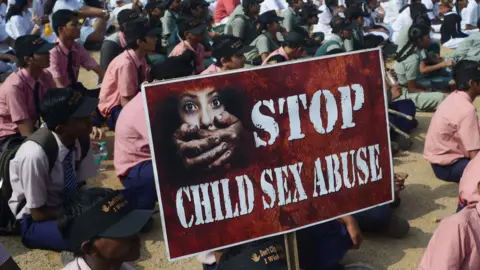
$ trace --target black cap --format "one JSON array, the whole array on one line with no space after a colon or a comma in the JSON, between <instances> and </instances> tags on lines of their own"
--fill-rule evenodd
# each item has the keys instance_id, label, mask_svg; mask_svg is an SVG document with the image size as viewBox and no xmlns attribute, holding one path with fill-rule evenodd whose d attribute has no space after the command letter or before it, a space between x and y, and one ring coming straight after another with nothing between
<instances>
[{"instance_id":1,"label":"black cap","mask_svg":"<svg viewBox=\"0 0 480 270\"><path fill-rule=\"evenodd\" d=\"M75 219L69 229L66 238L76 247L80 246L83 242L89 241L96 237L111 238L124 238L132 236L140 232L152 216L154 210L136 210L133 204L127 200L121 191L116 191L99 202L93 207ZM92 221L95 221L95 226L92 226Z\"/></svg>"},{"instance_id":2,"label":"black cap","mask_svg":"<svg viewBox=\"0 0 480 270\"><path fill-rule=\"evenodd\" d=\"M207 27L205 23L201 20L199 20L194 18L190 18L185 16L181 16L177 21L177 23L179 31L180 36L183 37L185 31L186 32L187 31L195 35L202 35L207 29Z\"/></svg>"},{"instance_id":3,"label":"black cap","mask_svg":"<svg viewBox=\"0 0 480 270\"><path fill-rule=\"evenodd\" d=\"M480 63L476 61L466 60L462 60L455 64L455 65L453 69L453 78L457 84L457 85L462 84L469 84L467 83L471 80L477 81L480 81Z\"/></svg>"},{"instance_id":4,"label":"black cap","mask_svg":"<svg viewBox=\"0 0 480 270\"><path fill-rule=\"evenodd\" d=\"M121 26L126 23L138 19L140 16L141 15L137 12L131 9L124 9L118 13L117 18L119 25Z\"/></svg>"},{"instance_id":5,"label":"black cap","mask_svg":"<svg viewBox=\"0 0 480 270\"><path fill-rule=\"evenodd\" d=\"M277 15L277 14L274 10L270 10L261 14L258 18L258 22L264 25L269 24L273 22L278 22L283 21L284 18Z\"/></svg>"},{"instance_id":6,"label":"black cap","mask_svg":"<svg viewBox=\"0 0 480 270\"><path fill-rule=\"evenodd\" d=\"M142 39L148 36L157 36L161 34L161 29L159 28L153 27L148 21L143 18L140 18L133 21L127 22L122 25L126 40L128 44L135 41L139 39Z\"/></svg>"},{"instance_id":7,"label":"black cap","mask_svg":"<svg viewBox=\"0 0 480 270\"><path fill-rule=\"evenodd\" d=\"M242 2L242 6L245 7L247 7L252 4L259 4L259 5L263 2L265 1L263 0L243 0Z\"/></svg>"},{"instance_id":8,"label":"black cap","mask_svg":"<svg viewBox=\"0 0 480 270\"><path fill-rule=\"evenodd\" d=\"M323 13L313 4L305 4L303 8L302 9L302 13L307 17L315 16L321 13Z\"/></svg>"},{"instance_id":9,"label":"black cap","mask_svg":"<svg viewBox=\"0 0 480 270\"><path fill-rule=\"evenodd\" d=\"M306 35L293 31L289 32L288 32L286 36L284 38L284 45L294 48L302 47L305 43L306 39Z\"/></svg>"},{"instance_id":10,"label":"black cap","mask_svg":"<svg viewBox=\"0 0 480 270\"><path fill-rule=\"evenodd\" d=\"M171 3L172 2L159 0L153 0L155 1L150 1L146 4L145 9L148 10L152 10L156 8L158 8L162 10L167 10Z\"/></svg>"},{"instance_id":11,"label":"black cap","mask_svg":"<svg viewBox=\"0 0 480 270\"><path fill-rule=\"evenodd\" d=\"M251 270L288 270L285 251L283 243L279 237L266 240L261 240L257 242L247 244L227 249L223 252L217 267L218 270L242 270L246 269Z\"/></svg>"},{"instance_id":12,"label":"black cap","mask_svg":"<svg viewBox=\"0 0 480 270\"><path fill-rule=\"evenodd\" d=\"M250 51L255 47L251 46L244 46L240 38L230 35L222 35L214 38L212 48L212 55L218 62L222 58L229 58L233 56L240 56Z\"/></svg>"},{"instance_id":13,"label":"black cap","mask_svg":"<svg viewBox=\"0 0 480 270\"><path fill-rule=\"evenodd\" d=\"M361 7L356 6L352 6L354 7L347 8L344 13L346 19L356 19L359 17L369 17L370 15L369 13L365 12L364 11Z\"/></svg>"},{"instance_id":14,"label":"black cap","mask_svg":"<svg viewBox=\"0 0 480 270\"><path fill-rule=\"evenodd\" d=\"M339 33L340 31L347 30L353 30L355 27L355 25L351 22L344 18L339 17L335 17L331 22L332 32L335 33Z\"/></svg>"},{"instance_id":15,"label":"black cap","mask_svg":"<svg viewBox=\"0 0 480 270\"><path fill-rule=\"evenodd\" d=\"M64 9L60 9L62 10L57 10L52 16L52 26L55 32L60 27L64 27L67 23L75 19L78 19L78 13L75 11Z\"/></svg>"},{"instance_id":16,"label":"black cap","mask_svg":"<svg viewBox=\"0 0 480 270\"><path fill-rule=\"evenodd\" d=\"M55 127L64 122L72 118L81 118L90 116L94 113L98 105L99 99L84 96L78 91L76 91L71 88L50 88L45 94L43 100L50 102L53 100L57 101L56 104L49 104L50 107L47 113L43 108L41 115L48 127Z\"/></svg>"},{"instance_id":17,"label":"black cap","mask_svg":"<svg viewBox=\"0 0 480 270\"><path fill-rule=\"evenodd\" d=\"M30 56L34 54L46 54L57 45L55 44L49 43L43 39L38 35L25 35L17 38L15 42L15 53L18 59L22 59L26 56Z\"/></svg>"}]
</instances>

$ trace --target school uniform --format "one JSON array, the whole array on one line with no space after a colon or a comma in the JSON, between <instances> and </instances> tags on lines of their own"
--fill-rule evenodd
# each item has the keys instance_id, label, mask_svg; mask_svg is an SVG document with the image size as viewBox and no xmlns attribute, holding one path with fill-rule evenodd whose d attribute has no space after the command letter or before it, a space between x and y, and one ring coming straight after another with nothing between
<instances>
[{"instance_id":1,"label":"school uniform","mask_svg":"<svg viewBox=\"0 0 480 270\"><path fill-rule=\"evenodd\" d=\"M461 15L462 19L461 24L463 30L465 28L467 24L474 26L478 25L477 24L478 18L479 20L478 6L477 2L474 0L468 0L468 2L467 7L462 10Z\"/></svg>"},{"instance_id":2,"label":"school uniform","mask_svg":"<svg viewBox=\"0 0 480 270\"><path fill-rule=\"evenodd\" d=\"M106 71L112 60L123 52L127 45L124 32L118 31L105 39L102 44L100 52L100 67Z\"/></svg>"},{"instance_id":3,"label":"school uniform","mask_svg":"<svg viewBox=\"0 0 480 270\"><path fill-rule=\"evenodd\" d=\"M459 185L459 196L458 201L457 212L461 211L464 208L468 205L479 202L480 200L480 195L478 192L478 187L480 171L480 155L476 155L476 157L471 160L466 167L460 180Z\"/></svg>"},{"instance_id":4,"label":"school uniform","mask_svg":"<svg viewBox=\"0 0 480 270\"><path fill-rule=\"evenodd\" d=\"M461 17L457 14L453 12L449 12L444 15L442 24L440 29L441 37L441 42L442 46L452 49L456 49L459 45L468 35L461 32L460 21L461 23Z\"/></svg>"},{"instance_id":5,"label":"school uniform","mask_svg":"<svg viewBox=\"0 0 480 270\"><path fill-rule=\"evenodd\" d=\"M453 91L438 108L431 121L425 140L424 158L432 165L433 170L437 177L443 180L448 181L459 182L465 168L469 161L469 151L480 150L480 129L476 109L467 93L463 91Z\"/></svg>"},{"instance_id":6,"label":"school uniform","mask_svg":"<svg viewBox=\"0 0 480 270\"><path fill-rule=\"evenodd\" d=\"M454 56L457 61L464 60L480 61L480 32L478 32L470 35L461 42L455 51Z\"/></svg>"},{"instance_id":7,"label":"school uniform","mask_svg":"<svg viewBox=\"0 0 480 270\"><path fill-rule=\"evenodd\" d=\"M82 257L76 257L75 260L66 265L62 270L91 270L91 269ZM136 269L126 263L122 263L120 266L119 270L134 270Z\"/></svg>"},{"instance_id":8,"label":"school uniform","mask_svg":"<svg viewBox=\"0 0 480 270\"><path fill-rule=\"evenodd\" d=\"M177 28L176 19L177 21L179 14L171 10L167 10L164 15L161 19L162 27L162 46L167 47L169 47L169 37L174 33Z\"/></svg>"},{"instance_id":9,"label":"school uniform","mask_svg":"<svg viewBox=\"0 0 480 270\"><path fill-rule=\"evenodd\" d=\"M287 9L288 8L288 4L287 1L283 0L264 0L260 5L260 14L262 14L266 12L271 10L278 11L283 11Z\"/></svg>"},{"instance_id":10,"label":"school uniform","mask_svg":"<svg viewBox=\"0 0 480 270\"><path fill-rule=\"evenodd\" d=\"M50 174L49 171L49 161L42 147L33 141L27 141L21 145L15 156L10 162L10 180L12 187L12 196L9 201L9 207L21 224L21 235L23 244L29 248L48 249L60 251L72 249L71 243L63 239L58 229L56 220L38 222L33 220L30 214L30 210L44 206L55 207L62 207L68 194L73 194L78 191L73 183L83 183L89 178L94 177L97 173L91 147L84 159L80 161L82 153L80 143L76 141L74 149L70 149L61 142L57 134L53 133L58 145L58 156ZM25 207L17 210L24 200L26 202Z\"/></svg>"},{"instance_id":11,"label":"school uniform","mask_svg":"<svg viewBox=\"0 0 480 270\"><path fill-rule=\"evenodd\" d=\"M59 45L50 51L50 66L47 70L52 74L53 78L59 80L62 85L66 87L74 84L78 82L78 78L80 67L82 67L89 71L94 68L98 67L97 63L84 47L81 44L74 42L72 48L69 50L60 40L58 44Z\"/></svg>"},{"instance_id":12,"label":"school uniform","mask_svg":"<svg viewBox=\"0 0 480 270\"><path fill-rule=\"evenodd\" d=\"M433 269L437 270L450 269L474 270L478 269L480 262L480 225L480 203L469 206L460 212L442 220L432 237L426 249L419 266L419 270L426 270Z\"/></svg>"},{"instance_id":13,"label":"school uniform","mask_svg":"<svg viewBox=\"0 0 480 270\"><path fill-rule=\"evenodd\" d=\"M420 62L424 57L424 53L418 50L405 59L404 61L395 63L394 67L399 83L402 87L402 95L395 100L411 99L415 104L417 110L424 111L432 111L436 109L444 99L445 99L446 95L440 92L429 92L413 93L409 93L408 88L408 80L417 80L417 83L427 85L432 81L429 79L425 79L421 81L422 77L419 70Z\"/></svg>"},{"instance_id":14,"label":"school uniform","mask_svg":"<svg viewBox=\"0 0 480 270\"><path fill-rule=\"evenodd\" d=\"M195 49L185 40L182 40L179 44L178 43L169 55L169 57L182 55L186 50L190 50L194 51L196 55L195 60L195 70L196 74L200 74L205 68L204 63L205 53L205 49L203 45L202 44L198 44Z\"/></svg>"},{"instance_id":15,"label":"school uniform","mask_svg":"<svg viewBox=\"0 0 480 270\"><path fill-rule=\"evenodd\" d=\"M430 20L434 20L435 18L439 16L439 3L433 3L433 1L431 0L422 0L421 3L425 6L427 10L427 14Z\"/></svg>"},{"instance_id":16,"label":"school uniform","mask_svg":"<svg viewBox=\"0 0 480 270\"><path fill-rule=\"evenodd\" d=\"M392 25L393 34L392 37L392 41L395 42L397 38L400 31L405 28L409 28L412 24L413 22L410 13L410 7L407 7L400 13L395 21Z\"/></svg>"},{"instance_id":17,"label":"school uniform","mask_svg":"<svg viewBox=\"0 0 480 270\"><path fill-rule=\"evenodd\" d=\"M201 75L210 74L221 72L221 68L216 65L215 64L214 62L213 64L212 64L206 69L200 73Z\"/></svg>"},{"instance_id":18,"label":"school uniform","mask_svg":"<svg viewBox=\"0 0 480 270\"><path fill-rule=\"evenodd\" d=\"M318 15L319 20L317 24L313 26L313 32L320 32L324 33L325 36L324 40L329 40L331 37L332 33L332 29L330 25L330 23L333 19L333 15L330 9L326 5L322 5L320 8L323 12L319 14Z\"/></svg>"},{"instance_id":19,"label":"school uniform","mask_svg":"<svg viewBox=\"0 0 480 270\"><path fill-rule=\"evenodd\" d=\"M282 22L281 22L283 27L285 28L287 32L289 32L295 29L300 26L300 18L295 12L292 8L289 7L289 8L283 11L281 17L283 17L284 18Z\"/></svg>"},{"instance_id":20,"label":"school uniform","mask_svg":"<svg viewBox=\"0 0 480 270\"><path fill-rule=\"evenodd\" d=\"M39 119L40 101L49 88L55 88L56 86L55 82L52 76L48 71L44 70L37 80L32 78L25 69L20 69L18 72L12 73L2 85L0 85L0 144L5 141L8 137L16 136L20 136L20 135L16 122L24 120L30 120L33 124Z\"/></svg>"},{"instance_id":21,"label":"school uniform","mask_svg":"<svg viewBox=\"0 0 480 270\"><path fill-rule=\"evenodd\" d=\"M261 55L265 53L270 53L280 48L280 46L278 42L274 40L272 35L269 31L265 31L254 40L250 44L250 46L255 47L250 51L244 54L249 65L259 65L262 63L261 59Z\"/></svg>"},{"instance_id":22,"label":"school uniform","mask_svg":"<svg viewBox=\"0 0 480 270\"><path fill-rule=\"evenodd\" d=\"M278 55L283 56L281 57L285 58L285 61L289 61L290 60L288 56L283 48L284 47L280 47L280 48L276 50L269 54L269 55L262 63L262 65L267 65L270 59L275 56Z\"/></svg>"},{"instance_id":23,"label":"school uniform","mask_svg":"<svg viewBox=\"0 0 480 270\"><path fill-rule=\"evenodd\" d=\"M64 9L75 11L77 11L82 8L84 4L83 0L56 0L55 4L53 8L52 14L59 10ZM93 33L94 29L92 25L96 18L86 18L85 21L80 30L80 37L76 40L78 43L83 45L86 41L89 35ZM107 25L107 29L108 27L110 25Z\"/></svg>"},{"instance_id":24,"label":"school uniform","mask_svg":"<svg viewBox=\"0 0 480 270\"><path fill-rule=\"evenodd\" d=\"M115 124L122 108L120 101L120 97L130 98L134 97L139 91L141 83L147 79L147 66L146 59L138 57L134 50L128 49L115 58L108 67L103 80L99 96L99 103L98 107L100 112L107 120L107 124L111 130L115 130Z\"/></svg>"},{"instance_id":25,"label":"school uniform","mask_svg":"<svg viewBox=\"0 0 480 270\"><path fill-rule=\"evenodd\" d=\"M118 124L115 131L114 158L114 163L116 174L122 182L126 189L130 191L137 209L144 209L149 210L154 208L157 200L153 167L149 145L149 138L147 125L145 117L137 117L144 114L143 95L139 93L123 108L118 119Z\"/></svg>"},{"instance_id":26,"label":"school uniform","mask_svg":"<svg viewBox=\"0 0 480 270\"><path fill-rule=\"evenodd\" d=\"M27 12L23 12L21 16L19 15L12 16L6 23L5 28L6 26L6 31L10 37L14 40L21 36L23 36L29 34L33 31L34 25L30 20L31 20L32 15L30 11L25 11Z\"/></svg>"},{"instance_id":27,"label":"school uniform","mask_svg":"<svg viewBox=\"0 0 480 270\"><path fill-rule=\"evenodd\" d=\"M244 10L242 5L240 5L235 8L234 12L230 15L225 27L225 31L224 33L228 35L232 35L241 39L244 44L250 44L257 36L257 31L255 21L250 18L244 14Z\"/></svg>"},{"instance_id":28,"label":"school uniform","mask_svg":"<svg viewBox=\"0 0 480 270\"><path fill-rule=\"evenodd\" d=\"M346 51L345 44L344 40L339 36L336 34L332 34L330 38L330 40L325 41L322 45L322 46L318 48L315 54L315 56L323 56L328 54L329 49L332 49L332 45L336 48L334 49L339 49L343 51L344 52Z\"/></svg>"}]
</instances>

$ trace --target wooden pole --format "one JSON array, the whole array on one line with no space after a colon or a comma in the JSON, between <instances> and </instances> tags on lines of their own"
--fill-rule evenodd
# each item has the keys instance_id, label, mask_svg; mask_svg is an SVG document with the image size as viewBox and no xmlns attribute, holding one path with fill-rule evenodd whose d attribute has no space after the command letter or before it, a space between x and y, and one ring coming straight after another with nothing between
<instances>
[{"instance_id":1,"label":"wooden pole","mask_svg":"<svg viewBox=\"0 0 480 270\"><path fill-rule=\"evenodd\" d=\"M291 232L293 233L288 233L284 235L285 248L288 267L289 270L300 270L299 259L296 234L295 232Z\"/></svg>"}]
</instances>

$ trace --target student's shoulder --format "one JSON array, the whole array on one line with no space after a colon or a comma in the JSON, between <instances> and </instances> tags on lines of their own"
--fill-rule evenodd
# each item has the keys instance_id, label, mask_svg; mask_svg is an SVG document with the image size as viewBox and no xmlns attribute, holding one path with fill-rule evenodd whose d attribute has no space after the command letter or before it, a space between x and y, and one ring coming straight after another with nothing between
<instances>
[{"instance_id":1,"label":"student's shoulder","mask_svg":"<svg viewBox=\"0 0 480 270\"><path fill-rule=\"evenodd\" d=\"M461 211L457 213L442 220L439 226L439 231L444 234L450 232L455 234L455 232L459 233L468 231L478 226L480 219L476 203L475 205L470 205L465 208Z\"/></svg>"},{"instance_id":2,"label":"student's shoulder","mask_svg":"<svg viewBox=\"0 0 480 270\"><path fill-rule=\"evenodd\" d=\"M43 160L48 160L45 152L41 146L35 142L31 141L26 141L22 143L22 144L18 149L12 161L15 162L22 162L24 161L29 162L33 162Z\"/></svg>"}]
</instances>

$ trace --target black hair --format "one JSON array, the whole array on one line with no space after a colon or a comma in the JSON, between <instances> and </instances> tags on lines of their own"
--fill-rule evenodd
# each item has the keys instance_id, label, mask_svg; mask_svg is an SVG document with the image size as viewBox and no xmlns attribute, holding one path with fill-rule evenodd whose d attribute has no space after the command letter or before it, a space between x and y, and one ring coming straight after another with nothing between
<instances>
[{"instance_id":1,"label":"black hair","mask_svg":"<svg viewBox=\"0 0 480 270\"><path fill-rule=\"evenodd\" d=\"M111 189L107 188L91 188L84 190L80 190L78 194L66 203L63 207L61 215L57 218L57 226L60 233L64 239L68 239L68 233L76 218L77 218L89 210L96 206L97 203L101 201L105 198L112 195L115 191ZM79 256L83 255L83 253L80 246L74 247L75 256Z\"/></svg>"},{"instance_id":2,"label":"black hair","mask_svg":"<svg viewBox=\"0 0 480 270\"><path fill-rule=\"evenodd\" d=\"M5 22L8 22L11 18L12 17L17 15L21 16L22 14L23 9L27 6L28 6L28 1L30 0L17 0L15 4L10 6L5 18Z\"/></svg>"},{"instance_id":3,"label":"black hair","mask_svg":"<svg viewBox=\"0 0 480 270\"><path fill-rule=\"evenodd\" d=\"M52 16L52 27L58 38L59 34L58 29L60 27L65 27L68 22L73 21L78 17L78 12L76 11L72 11L63 9L61 10L57 10ZM56 16L55 13L56 15L59 11L61 14L60 16Z\"/></svg>"},{"instance_id":4,"label":"black hair","mask_svg":"<svg viewBox=\"0 0 480 270\"><path fill-rule=\"evenodd\" d=\"M178 56L173 56L169 57L163 62L159 64L155 64L151 66L151 77L156 80L163 80L183 77L188 76L194 74L195 66L191 63L195 61L196 54L191 50L185 50L184 53Z\"/></svg>"},{"instance_id":5,"label":"black hair","mask_svg":"<svg viewBox=\"0 0 480 270\"><path fill-rule=\"evenodd\" d=\"M218 67L221 68L223 67L223 62L222 64L221 59L216 59L217 61L213 63ZM226 61L231 61L232 57L221 57Z\"/></svg>"},{"instance_id":6,"label":"black hair","mask_svg":"<svg viewBox=\"0 0 480 270\"><path fill-rule=\"evenodd\" d=\"M43 98L40 103L40 115L42 119L46 119L53 114L58 114L58 106L59 104L68 102L69 96L66 91L53 91L59 89L49 89L45 94ZM67 124L68 120L67 118L66 120L58 122L55 126L50 123L45 121L47 128L53 131L58 127L56 126ZM74 91L72 88L70 91Z\"/></svg>"},{"instance_id":7,"label":"black hair","mask_svg":"<svg viewBox=\"0 0 480 270\"><path fill-rule=\"evenodd\" d=\"M408 41L402 48L396 56L395 59L398 62L402 62L406 59L411 55L415 53L416 47L416 42L421 38L425 36L430 34L430 28L428 25L420 24L414 24L409 28L408 35Z\"/></svg>"},{"instance_id":8,"label":"black hair","mask_svg":"<svg viewBox=\"0 0 480 270\"><path fill-rule=\"evenodd\" d=\"M145 41L145 38L138 38L140 39L132 40L127 40L126 48L128 49L132 49L133 50L138 49L139 46L137 42L139 40Z\"/></svg>"},{"instance_id":9,"label":"black hair","mask_svg":"<svg viewBox=\"0 0 480 270\"><path fill-rule=\"evenodd\" d=\"M183 1L181 5L181 10L180 12L185 15L195 17L192 11L193 10L197 9L200 6L202 6L202 3L194 2L195 1L186 0L188 1Z\"/></svg>"},{"instance_id":10,"label":"black hair","mask_svg":"<svg viewBox=\"0 0 480 270\"><path fill-rule=\"evenodd\" d=\"M413 20L412 26L414 24L423 24L431 27L431 21L430 19L426 13L420 13L422 14L418 14Z\"/></svg>"},{"instance_id":11,"label":"black hair","mask_svg":"<svg viewBox=\"0 0 480 270\"><path fill-rule=\"evenodd\" d=\"M478 65L478 62L469 60L460 60L452 69L452 77L457 85L457 89L464 91L468 91L470 87L469 83L471 79L465 76L458 76L467 69L473 68L477 69ZM480 80L475 80L476 82L480 81Z\"/></svg>"},{"instance_id":12,"label":"black hair","mask_svg":"<svg viewBox=\"0 0 480 270\"><path fill-rule=\"evenodd\" d=\"M402 8L400 9L399 14L405 10L405 9L410 8L410 17L413 19L417 16L422 13L427 13L428 11L424 4L423 4L419 1L413 2L412 0L412 3L408 5L406 5Z\"/></svg>"}]
</instances>

